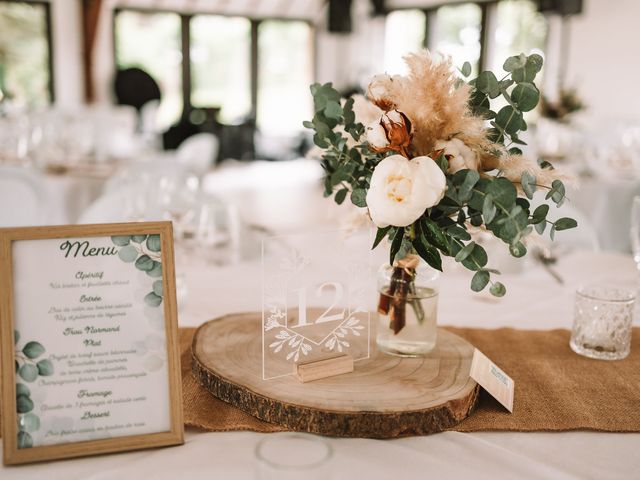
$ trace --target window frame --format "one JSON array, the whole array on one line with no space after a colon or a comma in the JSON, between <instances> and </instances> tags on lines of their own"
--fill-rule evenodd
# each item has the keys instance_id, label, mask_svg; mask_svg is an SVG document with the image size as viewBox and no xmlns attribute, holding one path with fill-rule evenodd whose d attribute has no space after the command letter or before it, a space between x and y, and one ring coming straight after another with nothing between
<instances>
[{"instance_id":1,"label":"window frame","mask_svg":"<svg viewBox=\"0 0 640 480\"><path fill-rule=\"evenodd\" d=\"M45 19L45 36L47 44L47 52L48 58L47 62L48 76L47 88L48 94L48 101L50 105L55 104L55 72L53 55L54 51L52 25L51 5L49 1L43 0L0 0L0 3L18 3L28 5L36 5L44 9Z\"/></svg>"},{"instance_id":2,"label":"window frame","mask_svg":"<svg viewBox=\"0 0 640 480\"><path fill-rule=\"evenodd\" d=\"M419 10L423 12L426 19L425 24L424 47L429 48L433 47L433 20L438 9L445 6L457 6L467 4L475 4L481 9L480 36L480 55L477 66L479 71L483 71L489 68L488 61L490 57L489 50L493 47L491 37L491 26L495 24L497 17L497 7L499 3L510 0L488 0L484 1L472 0L457 0L449 2L436 4L427 8L416 6L404 6L387 10L385 15L394 11L413 10ZM547 33L546 43L548 43L549 31Z\"/></svg>"},{"instance_id":3,"label":"window frame","mask_svg":"<svg viewBox=\"0 0 640 480\"><path fill-rule=\"evenodd\" d=\"M118 14L127 11L145 14L164 13L170 13L179 15L181 20L181 54L183 110L180 119L186 119L194 109L191 99L192 87L192 66L190 50L191 38L191 19L200 16L238 17L246 18L251 24L250 55L250 108L249 115L252 121L256 121L259 90L259 66L260 58L258 44L259 26L262 21L280 21L303 22L307 24L312 32L313 43L311 52L313 57L311 61L312 69L311 76L316 79L317 65L317 41L315 33L315 26L311 20L299 18L278 16L257 18L240 15L228 15L211 12L200 11L187 13L175 10L160 8L152 8L129 6L120 6L113 9L112 16L112 54L114 65L117 65L117 32L116 23Z\"/></svg>"}]
</instances>

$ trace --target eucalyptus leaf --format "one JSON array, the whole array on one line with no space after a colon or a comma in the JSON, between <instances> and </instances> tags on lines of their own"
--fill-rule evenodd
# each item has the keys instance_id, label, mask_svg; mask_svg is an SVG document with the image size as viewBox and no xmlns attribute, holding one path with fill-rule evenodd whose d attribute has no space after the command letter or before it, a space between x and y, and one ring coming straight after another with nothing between
<instances>
[{"instance_id":1,"label":"eucalyptus leaf","mask_svg":"<svg viewBox=\"0 0 640 480\"><path fill-rule=\"evenodd\" d=\"M526 64L527 58L524 54L520 54L520 55L507 58L503 65L503 69L508 72L512 72L517 69L524 68Z\"/></svg>"},{"instance_id":2,"label":"eucalyptus leaf","mask_svg":"<svg viewBox=\"0 0 640 480\"><path fill-rule=\"evenodd\" d=\"M496 297L502 297L504 296L506 292L506 288L505 287L502 283L498 282L496 282L491 286L490 291L491 294Z\"/></svg>"},{"instance_id":3,"label":"eucalyptus leaf","mask_svg":"<svg viewBox=\"0 0 640 480\"><path fill-rule=\"evenodd\" d=\"M131 263L135 261L139 253L137 249L132 245L128 245L121 248L118 253L118 257L125 262Z\"/></svg>"},{"instance_id":4,"label":"eucalyptus leaf","mask_svg":"<svg viewBox=\"0 0 640 480\"><path fill-rule=\"evenodd\" d=\"M45 352L45 348L39 342L35 341L30 341L23 347L22 351L24 355L31 359L35 359L41 355Z\"/></svg>"},{"instance_id":5,"label":"eucalyptus leaf","mask_svg":"<svg viewBox=\"0 0 640 480\"><path fill-rule=\"evenodd\" d=\"M528 199L532 199L536 189L536 178L530 172L525 170L522 174L521 179L521 185L524 192Z\"/></svg>"},{"instance_id":6,"label":"eucalyptus leaf","mask_svg":"<svg viewBox=\"0 0 640 480\"><path fill-rule=\"evenodd\" d=\"M148 306L153 307L158 307L162 302L162 297L158 296L154 292L150 292L144 297L144 301Z\"/></svg>"},{"instance_id":7,"label":"eucalyptus leaf","mask_svg":"<svg viewBox=\"0 0 640 480\"><path fill-rule=\"evenodd\" d=\"M472 252L461 262L466 268L470 270L475 271L482 269L486 266L488 259L487 254L485 250L481 245L475 244Z\"/></svg>"},{"instance_id":8,"label":"eucalyptus leaf","mask_svg":"<svg viewBox=\"0 0 640 480\"><path fill-rule=\"evenodd\" d=\"M16 406L17 412L21 414L30 412L34 409L34 404L30 397L23 395L18 395L16 399Z\"/></svg>"},{"instance_id":9,"label":"eucalyptus leaf","mask_svg":"<svg viewBox=\"0 0 640 480\"><path fill-rule=\"evenodd\" d=\"M163 284L162 280L155 280L152 287L154 293L162 298L163 294Z\"/></svg>"},{"instance_id":10,"label":"eucalyptus leaf","mask_svg":"<svg viewBox=\"0 0 640 480\"><path fill-rule=\"evenodd\" d=\"M560 231L575 228L578 226L577 222L574 218L563 217L554 222L554 226L556 231Z\"/></svg>"},{"instance_id":11,"label":"eucalyptus leaf","mask_svg":"<svg viewBox=\"0 0 640 480\"><path fill-rule=\"evenodd\" d=\"M474 170L465 170L464 180L462 184L458 190L458 196L460 201L464 202L468 200L471 196L472 190L473 188L479 180L480 176L478 172Z\"/></svg>"},{"instance_id":12,"label":"eucalyptus leaf","mask_svg":"<svg viewBox=\"0 0 640 480\"><path fill-rule=\"evenodd\" d=\"M49 376L53 374L54 372L54 368L52 362L48 359L44 359L37 362L37 366L38 372L40 376Z\"/></svg>"},{"instance_id":13,"label":"eucalyptus leaf","mask_svg":"<svg viewBox=\"0 0 640 480\"><path fill-rule=\"evenodd\" d=\"M141 255L135 262L135 267L140 270L147 272L152 270L154 267L154 261L147 255Z\"/></svg>"},{"instance_id":14,"label":"eucalyptus leaf","mask_svg":"<svg viewBox=\"0 0 640 480\"><path fill-rule=\"evenodd\" d=\"M129 244L131 239L131 236L112 236L111 239L113 243L117 246L125 246Z\"/></svg>"},{"instance_id":15,"label":"eucalyptus leaf","mask_svg":"<svg viewBox=\"0 0 640 480\"><path fill-rule=\"evenodd\" d=\"M40 429L41 424L38 416L31 412L23 414L19 418L18 423L18 427L20 431L29 432L34 432Z\"/></svg>"},{"instance_id":16,"label":"eucalyptus leaf","mask_svg":"<svg viewBox=\"0 0 640 480\"><path fill-rule=\"evenodd\" d=\"M464 260L471 254L475 247L475 242L471 241L466 245L456 254L455 259L456 262L461 262Z\"/></svg>"},{"instance_id":17,"label":"eucalyptus leaf","mask_svg":"<svg viewBox=\"0 0 640 480\"><path fill-rule=\"evenodd\" d=\"M522 114L515 109L511 105L507 105L500 110L497 114L495 119L495 123L503 129L506 133L511 134L516 133L521 130L523 119Z\"/></svg>"},{"instance_id":18,"label":"eucalyptus leaf","mask_svg":"<svg viewBox=\"0 0 640 480\"><path fill-rule=\"evenodd\" d=\"M16 383L16 396L20 395L29 396L31 394L30 390L25 384L21 383Z\"/></svg>"},{"instance_id":19,"label":"eucalyptus leaf","mask_svg":"<svg viewBox=\"0 0 640 480\"><path fill-rule=\"evenodd\" d=\"M35 381L38 376L38 370L36 366L32 364L24 364L18 369L18 374L21 378L27 382L31 382Z\"/></svg>"},{"instance_id":20,"label":"eucalyptus leaf","mask_svg":"<svg viewBox=\"0 0 640 480\"><path fill-rule=\"evenodd\" d=\"M30 448L33 447L33 440L30 434L26 432L22 431L19 431L17 435L17 448L20 449Z\"/></svg>"},{"instance_id":21,"label":"eucalyptus leaf","mask_svg":"<svg viewBox=\"0 0 640 480\"><path fill-rule=\"evenodd\" d=\"M324 113L326 117L335 119L339 119L343 114L342 108L338 102L334 101L328 101L324 109Z\"/></svg>"},{"instance_id":22,"label":"eucalyptus leaf","mask_svg":"<svg viewBox=\"0 0 640 480\"><path fill-rule=\"evenodd\" d=\"M153 278L157 278L162 277L162 266L161 262L153 261L153 267L150 271L146 271L147 275Z\"/></svg>"},{"instance_id":23,"label":"eucalyptus leaf","mask_svg":"<svg viewBox=\"0 0 640 480\"><path fill-rule=\"evenodd\" d=\"M351 193L350 199L352 203L358 207L363 208L367 206L366 199L366 190L362 188L355 188Z\"/></svg>"},{"instance_id":24,"label":"eucalyptus leaf","mask_svg":"<svg viewBox=\"0 0 640 480\"><path fill-rule=\"evenodd\" d=\"M149 251L154 252L160 252L161 248L161 242L160 235L154 234L153 234L148 237L146 241L146 245Z\"/></svg>"},{"instance_id":25,"label":"eucalyptus leaf","mask_svg":"<svg viewBox=\"0 0 640 480\"><path fill-rule=\"evenodd\" d=\"M133 235L131 238L132 241L139 244L145 241L147 237L147 235Z\"/></svg>"},{"instance_id":26,"label":"eucalyptus leaf","mask_svg":"<svg viewBox=\"0 0 640 480\"><path fill-rule=\"evenodd\" d=\"M486 195L483 205L482 215L484 220L484 223L487 224L491 223L497 213L497 209L493 203L493 199L491 195Z\"/></svg>"},{"instance_id":27,"label":"eucalyptus leaf","mask_svg":"<svg viewBox=\"0 0 640 480\"><path fill-rule=\"evenodd\" d=\"M349 189L343 188L336 193L335 197L335 201L339 206L343 203L346 198L347 193L349 193Z\"/></svg>"},{"instance_id":28,"label":"eucalyptus leaf","mask_svg":"<svg viewBox=\"0 0 640 480\"><path fill-rule=\"evenodd\" d=\"M489 272L485 270L481 270L476 272L472 278L471 285L471 289L476 292L479 292L483 290L489 282L490 276Z\"/></svg>"},{"instance_id":29,"label":"eucalyptus leaf","mask_svg":"<svg viewBox=\"0 0 640 480\"><path fill-rule=\"evenodd\" d=\"M525 246L522 242L518 242L514 244L509 246L509 250L512 256L518 258L522 257L527 254L527 250Z\"/></svg>"},{"instance_id":30,"label":"eucalyptus leaf","mask_svg":"<svg viewBox=\"0 0 640 480\"><path fill-rule=\"evenodd\" d=\"M467 61L468 62L464 62L464 63L460 71L461 71L461 74L465 77L469 77L470 74L471 76L472 68L471 64Z\"/></svg>"},{"instance_id":31,"label":"eucalyptus leaf","mask_svg":"<svg viewBox=\"0 0 640 480\"><path fill-rule=\"evenodd\" d=\"M512 101L515 102L520 111L525 112L533 110L537 105L540 97L540 93L534 84L527 82L523 82L515 86L511 94Z\"/></svg>"},{"instance_id":32,"label":"eucalyptus leaf","mask_svg":"<svg viewBox=\"0 0 640 480\"><path fill-rule=\"evenodd\" d=\"M536 225L541 222L545 221L547 215L549 211L549 205L543 204L537 207L534 211L531 219L528 223Z\"/></svg>"}]
</instances>

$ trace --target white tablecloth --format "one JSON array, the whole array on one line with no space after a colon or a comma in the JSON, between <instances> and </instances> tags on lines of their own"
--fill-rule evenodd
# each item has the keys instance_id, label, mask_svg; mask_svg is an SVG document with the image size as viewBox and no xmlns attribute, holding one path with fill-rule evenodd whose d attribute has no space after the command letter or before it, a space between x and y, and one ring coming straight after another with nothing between
<instances>
[{"instance_id":1,"label":"white tablecloth","mask_svg":"<svg viewBox=\"0 0 640 480\"><path fill-rule=\"evenodd\" d=\"M493 432L471 433L446 432L434 435L385 441L362 439L330 439L334 452L332 466L334 479L446 478L507 479L623 479L640 478L640 434L620 434L589 432L547 433L519 433ZM509 292L502 300L496 300L482 294L474 294L468 289L469 273L452 271L443 277L439 312L440 324L493 328L509 326L525 329L571 328L574 291L580 283L596 281L635 282L637 273L630 256L576 252L560 260L557 269L565 279L565 285L558 285L542 268L536 267L521 275L502 275ZM187 429L185 446L0 469L0 479L96 479L252 479L255 474L254 447L264 434L242 432L206 433ZM259 260L230 267L205 267L193 261L177 263L178 270L184 272L189 292L179 315L180 326L194 326L222 314L260 309L261 280Z\"/></svg>"}]
</instances>

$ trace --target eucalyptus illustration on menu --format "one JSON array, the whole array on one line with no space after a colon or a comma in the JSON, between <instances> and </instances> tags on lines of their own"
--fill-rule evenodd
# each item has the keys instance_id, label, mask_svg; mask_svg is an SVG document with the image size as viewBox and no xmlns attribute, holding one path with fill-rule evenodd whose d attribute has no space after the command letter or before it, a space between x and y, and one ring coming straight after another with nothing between
<instances>
[{"instance_id":1,"label":"eucalyptus illustration on menu","mask_svg":"<svg viewBox=\"0 0 640 480\"><path fill-rule=\"evenodd\" d=\"M36 341L29 341L19 350L20 333L14 329L14 340L16 348L15 363L15 369L22 382L32 383L40 376L51 376L54 371L53 363L47 358L41 358L45 352L44 346ZM18 416L18 430L17 440L18 448L29 448L33 446L32 433L40 429L40 418L34 412L34 403L31 397L31 392L26 383L16 382L16 409Z\"/></svg>"}]
</instances>

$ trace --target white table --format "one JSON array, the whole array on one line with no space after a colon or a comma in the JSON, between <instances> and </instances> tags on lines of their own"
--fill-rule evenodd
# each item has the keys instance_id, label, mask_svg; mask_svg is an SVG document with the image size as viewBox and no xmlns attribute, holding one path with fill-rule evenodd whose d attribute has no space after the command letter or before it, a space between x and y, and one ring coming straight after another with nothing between
<instances>
[{"instance_id":1,"label":"white table","mask_svg":"<svg viewBox=\"0 0 640 480\"><path fill-rule=\"evenodd\" d=\"M446 432L425 437L416 437L387 441L360 439L329 439L335 451L332 463L335 479L445 478L506 479L627 479L640 477L640 434L622 434L587 432L551 433L525 433L491 432L470 433ZM502 300L494 300L481 294L473 294L467 286L471 276L466 272L449 272L443 278L440 305L440 324L492 328L511 326L524 329L571 328L573 291L583 281L620 281L633 284L637 274L631 258L619 255L576 252L561 260L556 268L566 280L564 287L559 285L542 269L535 267L522 275L502 275L509 292ZM206 433L187 429L185 446L0 469L0 479L96 479L249 479L254 478L254 446L265 434L244 432ZM181 326L196 326L207 320L226 313L260 309L260 262L253 261L234 266L202 268L189 263L177 266L185 271L189 293L178 319Z\"/></svg>"}]
</instances>

